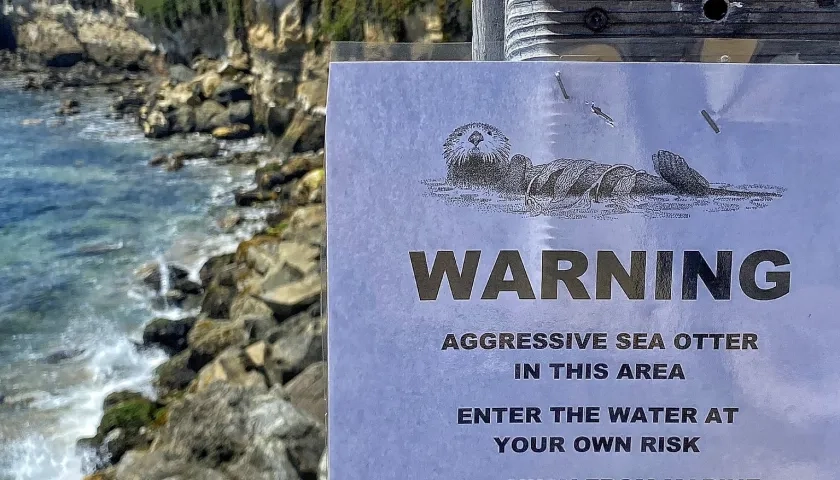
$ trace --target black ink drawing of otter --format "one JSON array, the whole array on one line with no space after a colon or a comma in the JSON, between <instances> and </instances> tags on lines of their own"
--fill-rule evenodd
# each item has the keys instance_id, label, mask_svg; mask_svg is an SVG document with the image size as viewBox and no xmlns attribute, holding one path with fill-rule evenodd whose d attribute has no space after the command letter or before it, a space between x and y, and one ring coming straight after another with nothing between
<instances>
[{"instance_id":1,"label":"black ink drawing of otter","mask_svg":"<svg viewBox=\"0 0 840 480\"><path fill-rule=\"evenodd\" d=\"M455 187L489 189L502 194L524 194L526 205L542 209L537 197L549 198L554 208L566 208L579 204L582 199L596 202L633 197L637 198L658 195L675 195L693 197L725 197L769 199L782 195L771 191L756 191L716 188L680 156L662 149L652 156L655 175L624 164L606 164L584 159L558 159L546 164L534 165L528 157L518 154L510 157L511 148L509 139L497 128L489 124L476 122L460 126L449 135L443 146L443 154L447 167L446 183Z\"/></svg>"}]
</instances>

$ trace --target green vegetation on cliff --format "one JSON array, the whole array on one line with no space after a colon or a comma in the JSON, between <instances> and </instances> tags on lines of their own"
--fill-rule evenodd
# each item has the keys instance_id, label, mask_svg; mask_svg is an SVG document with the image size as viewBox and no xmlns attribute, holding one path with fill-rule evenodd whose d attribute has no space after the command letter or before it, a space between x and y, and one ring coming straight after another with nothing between
<instances>
[{"instance_id":1,"label":"green vegetation on cliff","mask_svg":"<svg viewBox=\"0 0 840 480\"><path fill-rule=\"evenodd\" d=\"M453 31L451 20L459 16L459 12L471 12L471 0L320 0L318 22L318 29L325 38L338 41L364 41L364 24L369 22L382 28L383 33L392 35L396 41L404 41L404 19L419 9L431 5L435 6L444 22L444 41L449 41L463 32Z\"/></svg>"},{"instance_id":2,"label":"green vegetation on cliff","mask_svg":"<svg viewBox=\"0 0 840 480\"><path fill-rule=\"evenodd\" d=\"M366 22L376 26L385 34L393 36L396 41L403 41L405 34L404 19L420 8L434 5L443 20L444 41L456 40L465 36L464 27L456 19L470 18L471 0L304 0L304 7L312 17L319 38L326 40L347 41L364 41L364 30ZM185 20L225 14L230 25L235 26L238 39L244 37L245 8L252 3L245 0L135 0L138 13L153 22L171 29L177 29Z\"/></svg>"},{"instance_id":3,"label":"green vegetation on cliff","mask_svg":"<svg viewBox=\"0 0 840 480\"><path fill-rule=\"evenodd\" d=\"M237 3L241 0L135 0L136 9L139 14L157 24L173 29L179 27L182 22L190 18L199 18L209 16L215 17L228 10L228 3Z\"/></svg>"}]
</instances>

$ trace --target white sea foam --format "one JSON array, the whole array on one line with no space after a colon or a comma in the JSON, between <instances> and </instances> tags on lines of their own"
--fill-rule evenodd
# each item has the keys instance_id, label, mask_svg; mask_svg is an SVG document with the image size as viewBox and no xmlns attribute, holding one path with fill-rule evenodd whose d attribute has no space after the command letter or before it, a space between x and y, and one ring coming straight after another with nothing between
<instances>
[{"instance_id":1,"label":"white sea foam","mask_svg":"<svg viewBox=\"0 0 840 480\"><path fill-rule=\"evenodd\" d=\"M6 471L0 466L0 478L8 478L16 480L77 480L81 479L84 460L76 449L76 440L94 435L102 412L103 401L109 393L122 390L134 390L152 397L151 382L152 372L165 358L163 354L155 349L140 353L128 337L113 336L112 338L101 338L96 344L96 350L79 367L84 370L87 381L81 382L55 395L48 395L32 403L28 408L58 415L55 423L23 435L9 443L1 446L8 457Z\"/></svg>"}]
</instances>

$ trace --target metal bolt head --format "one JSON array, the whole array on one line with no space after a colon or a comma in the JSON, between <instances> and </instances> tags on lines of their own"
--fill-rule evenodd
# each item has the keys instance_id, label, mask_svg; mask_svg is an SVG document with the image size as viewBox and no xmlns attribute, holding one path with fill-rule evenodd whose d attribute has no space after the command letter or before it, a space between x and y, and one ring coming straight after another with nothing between
<instances>
[{"instance_id":1,"label":"metal bolt head","mask_svg":"<svg viewBox=\"0 0 840 480\"><path fill-rule=\"evenodd\" d=\"M587 28L594 32L599 32L603 30L608 26L609 20L607 12L600 8L595 7L587 11L584 17L584 23Z\"/></svg>"}]
</instances>

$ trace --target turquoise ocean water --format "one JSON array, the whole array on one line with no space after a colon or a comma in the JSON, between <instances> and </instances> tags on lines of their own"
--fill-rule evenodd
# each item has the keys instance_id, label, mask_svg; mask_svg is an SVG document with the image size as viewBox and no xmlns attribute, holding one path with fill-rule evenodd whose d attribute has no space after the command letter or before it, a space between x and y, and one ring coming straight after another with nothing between
<instances>
[{"instance_id":1,"label":"turquoise ocean water","mask_svg":"<svg viewBox=\"0 0 840 480\"><path fill-rule=\"evenodd\" d=\"M77 438L94 434L106 393L120 389L148 391L151 372L164 358L157 352L140 353L131 342L139 339L143 324L156 315L180 316L185 312L153 309L152 293L139 284L133 272L147 261L177 262L196 272L208 255L229 249L247 233L221 235L215 223L232 206L231 190L248 179L248 171L236 171L199 162L178 172L167 172L147 166L148 159L172 145L147 141L132 124L107 119L107 101L93 97L81 97L83 113L55 126L53 114L60 100L56 95L23 94L0 86L0 311L0 394L16 403L18 407L0 406L0 480L80 480L80 460L74 453ZM44 361L47 356L61 350L83 351L79 356L56 364Z\"/></svg>"}]
</instances>

